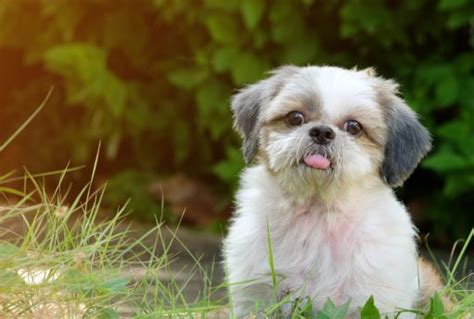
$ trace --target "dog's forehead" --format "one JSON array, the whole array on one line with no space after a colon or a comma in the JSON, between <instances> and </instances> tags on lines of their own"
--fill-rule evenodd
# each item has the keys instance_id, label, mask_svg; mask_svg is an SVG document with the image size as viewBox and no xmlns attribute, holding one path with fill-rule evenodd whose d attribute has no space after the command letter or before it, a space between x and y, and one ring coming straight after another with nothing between
<instances>
[{"instance_id":1,"label":"dog's forehead","mask_svg":"<svg viewBox=\"0 0 474 319\"><path fill-rule=\"evenodd\" d=\"M376 93L371 76L366 73L334 67L305 67L300 69L299 73L287 79L277 98L279 102L295 104L304 104L306 108L320 109L329 119L338 119L345 116L354 109L381 112L377 102Z\"/></svg>"},{"instance_id":2,"label":"dog's forehead","mask_svg":"<svg viewBox=\"0 0 474 319\"><path fill-rule=\"evenodd\" d=\"M319 106L323 108L325 113L331 118L337 118L342 116L354 108L379 109L376 98L376 91L374 90L370 76L365 73L333 67L309 67L302 70L303 78L311 78L312 84L316 86L316 89L320 103Z\"/></svg>"}]
</instances>

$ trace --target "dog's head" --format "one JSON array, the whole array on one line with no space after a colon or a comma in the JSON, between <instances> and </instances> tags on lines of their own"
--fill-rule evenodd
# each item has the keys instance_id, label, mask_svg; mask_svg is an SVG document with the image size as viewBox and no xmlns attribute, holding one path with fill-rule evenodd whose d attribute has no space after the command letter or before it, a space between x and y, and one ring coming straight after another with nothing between
<instances>
[{"instance_id":1,"label":"dog's head","mask_svg":"<svg viewBox=\"0 0 474 319\"><path fill-rule=\"evenodd\" d=\"M401 185L413 171L420 160L430 150L431 144L429 134L417 119L415 114L398 95L398 85L393 81L377 77L372 69L359 71L332 67L304 67L286 66L273 71L270 77L239 91L232 99L232 109L234 113L234 126L243 138L243 153L247 163L257 160L289 187L299 185L320 187L336 181L340 184L356 183L364 178L376 176L381 178L392 187Z\"/></svg>"}]
</instances>

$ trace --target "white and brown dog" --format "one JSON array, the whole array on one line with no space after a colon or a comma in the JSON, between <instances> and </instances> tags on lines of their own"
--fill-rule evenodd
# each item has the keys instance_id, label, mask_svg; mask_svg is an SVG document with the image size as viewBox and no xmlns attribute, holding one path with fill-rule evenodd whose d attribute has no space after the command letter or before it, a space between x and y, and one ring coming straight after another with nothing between
<instances>
[{"instance_id":1,"label":"white and brown dog","mask_svg":"<svg viewBox=\"0 0 474 319\"><path fill-rule=\"evenodd\" d=\"M400 309L409 309L425 301L441 284L434 270L427 264L419 260L416 245L416 230L405 207L396 198L392 189L405 181L431 146L429 133L419 122L415 114L398 95L398 85L393 81L377 77L371 68L361 71L330 67L305 67L285 66L272 72L270 77L243 89L234 96L232 102L236 129L243 138L243 152L247 163L255 162L243 171L236 199L236 211L224 243L224 252L232 300L236 316L243 317L289 295L293 298L310 298L314 309L320 309L328 297L338 305L350 301L349 315L357 317L359 309L372 294L380 312L392 316ZM269 262L268 235L271 241L274 269L273 273Z\"/></svg>"}]
</instances>

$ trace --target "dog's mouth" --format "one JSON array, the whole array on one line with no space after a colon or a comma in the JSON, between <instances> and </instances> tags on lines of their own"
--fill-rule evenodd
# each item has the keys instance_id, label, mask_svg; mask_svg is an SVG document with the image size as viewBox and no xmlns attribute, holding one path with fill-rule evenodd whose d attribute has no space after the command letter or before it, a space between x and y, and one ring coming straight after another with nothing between
<instances>
[{"instance_id":1,"label":"dog's mouth","mask_svg":"<svg viewBox=\"0 0 474 319\"><path fill-rule=\"evenodd\" d=\"M304 156L302 160L303 163L307 166L314 169L325 170L329 169L331 166L331 160L326 157L326 156L319 154L309 154L305 156Z\"/></svg>"}]
</instances>

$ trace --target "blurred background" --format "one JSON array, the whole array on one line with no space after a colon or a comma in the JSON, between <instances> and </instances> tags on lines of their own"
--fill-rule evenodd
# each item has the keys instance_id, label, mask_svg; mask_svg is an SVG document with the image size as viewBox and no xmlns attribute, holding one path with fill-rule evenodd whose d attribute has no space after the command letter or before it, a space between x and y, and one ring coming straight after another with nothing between
<instances>
[{"instance_id":1,"label":"blurred background","mask_svg":"<svg viewBox=\"0 0 474 319\"><path fill-rule=\"evenodd\" d=\"M89 168L72 172L68 178L78 187L88 180L99 142L103 144L97 174L98 183L109 182L105 205L112 211L130 199L131 217L142 222L152 221L161 213L170 224L177 223L185 209L182 225L223 234L232 206L232 195L243 164L238 136L233 132L228 100L235 89L261 79L270 68L284 64L331 64L347 67L375 67L380 75L399 80L403 96L418 113L434 137L434 149L397 194L409 207L422 234L429 233L433 244L449 246L456 239L465 236L474 224L474 2L467 0L372 1L300 0L199 0L116 0L0 0L0 142L6 140L37 107L53 85L54 93L42 111L11 145L0 153L0 175L26 167L31 173L41 173L84 164Z\"/></svg>"}]
</instances>

